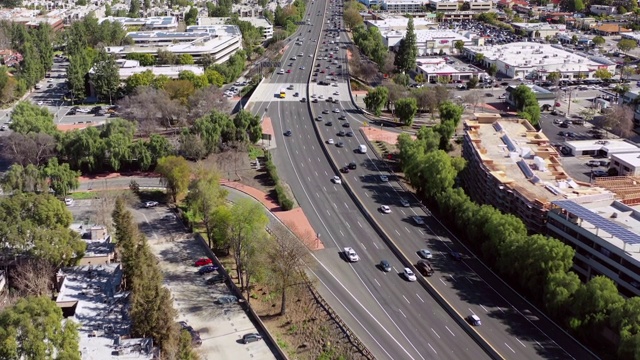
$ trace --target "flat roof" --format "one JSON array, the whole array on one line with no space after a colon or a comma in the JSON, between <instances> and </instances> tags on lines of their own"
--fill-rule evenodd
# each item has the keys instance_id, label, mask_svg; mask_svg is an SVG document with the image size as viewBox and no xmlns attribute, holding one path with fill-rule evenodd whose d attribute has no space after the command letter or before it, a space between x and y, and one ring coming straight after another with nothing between
<instances>
[{"instance_id":1,"label":"flat roof","mask_svg":"<svg viewBox=\"0 0 640 360\"><path fill-rule=\"evenodd\" d=\"M569 71L578 72L592 72L603 66L614 66L615 64L609 61L596 56L591 56L587 57L579 53L570 52L558 45L543 44L530 42L516 42L511 44L476 46L465 46L465 49L475 54L482 53L487 60L492 61L500 61L511 67L522 68L528 68L544 72L552 72L556 71L565 72Z\"/></svg>"},{"instance_id":2,"label":"flat roof","mask_svg":"<svg viewBox=\"0 0 640 360\"><path fill-rule=\"evenodd\" d=\"M68 309L75 303L75 310L70 319L80 324L79 331L80 339L79 344L82 359L94 360L109 359L151 359L153 355L150 348L152 342L148 339L126 339L130 333L130 323L124 315L127 311L129 292L119 291L122 278L122 272L120 264L115 264L93 266L89 265L64 268L58 272L64 277L56 301L60 307ZM116 355L116 340L119 336L120 355Z\"/></svg>"},{"instance_id":3,"label":"flat roof","mask_svg":"<svg viewBox=\"0 0 640 360\"><path fill-rule=\"evenodd\" d=\"M543 203L547 203L551 201L601 193L606 192L603 188L582 186L575 182L565 171L560 162L558 153L550 144L548 139L543 133L539 132L524 119L513 119L477 116L475 120L466 120L464 126L468 129L465 134L474 148L477 156L484 165L489 173L505 186L513 189L532 202L536 200Z\"/></svg>"},{"instance_id":4,"label":"flat roof","mask_svg":"<svg viewBox=\"0 0 640 360\"><path fill-rule=\"evenodd\" d=\"M543 30L556 30L560 32L566 30L566 24L560 24L538 23L511 23L512 26L524 29L528 31Z\"/></svg>"},{"instance_id":5,"label":"flat roof","mask_svg":"<svg viewBox=\"0 0 640 360\"><path fill-rule=\"evenodd\" d=\"M387 29L406 30L408 23L409 19L405 17L386 17L388 18L377 20L367 20L365 21L368 26L373 26L378 28L382 31L383 29ZM414 28L417 30L422 29L426 29L430 27L437 26L433 20L426 18L414 18Z\"/></svg>"},{"instance_id":6,"label":"flat roof","mask_svg":"<svg viewBox=\"0 0 640 360\"><path fill-rule=\"evenodd\" d=\"M639 150L638 146L626 141L622 139L608 139L606 140L586 140L566 141L565 143L576 151L604 151L608 153L631 152L637 151Z\"/></svg>"},{"instance_id":7,"label":"flat roof","mask_svg":"<svg viewBox=\"0 0 640 360\"><path fill-rule=\"evenodd\" d=\"M145 18L115 17L111 16L98 19L99 24L100 23L107 20L112 22L115 21L120 23L124 26L142 26L140 25L151 27L177 27L178 23L176 18L172 16L151 17Z\"/></svg>"},{"instance_id":8,"label":"flat roof","mask_svg":"<svg viewBox=\"0 0 640 360\"><path fill-rule=\"evenodd\" d=\"M593 234L617 248L624 250L626 255L640 263L640 215L637 208L626 205L618 201L611 199L604 199L597 201L571 201L567 200L554 202L552 203L583 220L577 225Z\"/></svg>"},{"instance_id":9,"label":"flat roof","mask_svg":"<svg viewBox=\"0 0 640 360\"><path fill-rule=\"evenodd\" d=\"M98 239L93 239L90 237L91 231L94 228L85 226L81 223L74 223L69 227L73 230L79 233L84 242L87 244L87 248L85 252L85 256L94 256L105 255L110 254L114 252L115 245L111 242L111 238L107 235L106 237ZM107 231L102 227L98 227L101 229Z\"/></svg>"},{"instance_id":10,"label":"flat roof","mask_svg":"<svg viewBox=\"0 0 640 360\"><path fill-rule=\"evenodd\" d=\"M195 26L223 25L227 24L227 21L231 18L227 17L199 17ZM256 27L261 27L268 28L273 26L266 18L262 17L239 17L239 21L246 21L250 23Z\"/></svg>"},{"instance_id":11,"label":"flat roof","mask_svg":"<svg viewBox=\"0 0 640 360\"><path fill-rule=\"evenodd\" d=\"M481 70L464 64L455 63L457 64L447 64L447 62L444 58L436 57L418 57L416 61L417 66L424 71L429 74L441 74L464 73L485 73Z\"/></svg>"},{"instance_id":12,"label":"flat roof","mask_svg":"<svg viewBox=\"0 0 640 360\"><path fill-rule=\"evenodd\" d=\"M610 159L617 159L636 168L640 168L640 148L639 152L623 153L612 154Z\"/></svg>"}]
</instances>

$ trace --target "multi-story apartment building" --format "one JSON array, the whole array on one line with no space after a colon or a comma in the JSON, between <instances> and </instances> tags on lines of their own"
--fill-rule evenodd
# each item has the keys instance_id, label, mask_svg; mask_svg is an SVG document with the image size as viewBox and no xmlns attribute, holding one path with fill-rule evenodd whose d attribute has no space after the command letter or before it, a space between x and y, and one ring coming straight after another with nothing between
<instances>
[{"instance_id":1,"label":"multi-story apartment building","mask_svg":"<svg viewBox=\"0 0 640 360\"><path fill-rule=\"evenodd\" d=\"M468 164L461 174L463 186L472 199L483 204L489 204L503 212L518 216L530 230L540 233L546 232L547 213L551 207L551 201L609 192L601 188L583 186L574 181L562 168L558 154L545 135L538 131L525 120L501 118L499 114L475 114L475 119L465 121L465 132L462 153Z\"/></svg>"},{"instance_id":2,"label":"multi-story apartment building","mask_svg":"<svg viewBox=\"0 0 640 360\"><path fill-rule=\"evenodd\" d=\"M625 205L622 201L613 200L613 195L603 194L599 196L552 201L552 209L548 212L547 229L551 235L561 240L575 250L573 270L585 281L599 275L603 275L613 280L621 294L628 297L635 296L640 296L640 213L636 206Z\"/></svg>"}]
</instances>

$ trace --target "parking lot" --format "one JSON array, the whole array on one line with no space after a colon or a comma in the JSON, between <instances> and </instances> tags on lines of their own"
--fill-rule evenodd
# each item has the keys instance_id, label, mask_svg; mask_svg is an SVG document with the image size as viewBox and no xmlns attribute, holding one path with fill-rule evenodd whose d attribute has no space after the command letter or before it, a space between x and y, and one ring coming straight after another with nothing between
<instances>
[{"instance_id":1,"label":"parking lot","mask_svg":"<svg viewBox=\"0 0 640 360\"><path fill-rule=\"evenodd\" d=\"M219 298L231 295L229 287L224 283L209 285L205 284L205 280L217 274L216 272L200 276L194 264L197 259L207 258L205 250L192 236L186 232L173 213L163 206L145 208L139 203L130 208L132 214L149 241L150 247L159 260L159 264L164 276L164 283L171 291L178 314L176 321L185 321L201 334L202 345L196 348L202 359L227 359L231 360L258 359L275 359L265 340L243 345L241 339L244 334L257 332L256 327L238 303L228 304L220 304L216 303ZM77 200L69 208L74 216L74 221L93 224L100 208L96 200Z\"/></svg>"}]
</instances>

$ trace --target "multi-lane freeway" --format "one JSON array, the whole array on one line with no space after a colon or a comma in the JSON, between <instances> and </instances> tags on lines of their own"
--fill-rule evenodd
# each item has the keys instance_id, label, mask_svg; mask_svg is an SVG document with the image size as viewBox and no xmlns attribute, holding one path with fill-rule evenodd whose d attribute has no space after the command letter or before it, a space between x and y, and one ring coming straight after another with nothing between
<instances>
[{"instance_id":1,"label":"multi-lane freeway","mask_svg":"<svg viewBox=\"0 0 640 360\"><path fill-rule=\"evenodd\" d=\"M565 358L587 359L595 357L558 328L523 299L515 294L457 242L451 240L452 234L424 209L412 195L403 191L391 173L387 173L370 149L363 155L355 150L366 141L358 130L365 120L349 99L346 46L350 39L341 30L341 3L316 0L308 5L307 16L312 25L304 25L292 36L283 56L284 75L277 70L262 83L252 99L251 111L270 117L276 130L274 158L282 178L291 186L297 200L324 243L325 249L314 253L319 265L315 272L334 300L335 309L378 358L407 359L477 359L491 357L479 343L487 342L500 358ZM432 252L435 274L427 279L428 283L455 310L452 317L419 283L406 281L401 272L408 261L415 264L419 258L416 252L424 247ZM483 325L474 328L481 340L477 342L457 320L472 314L479 316ZM345 246L353 247L360 257L360 262L348 263L340 253ZM386 273L375 267L383 258L391 263L393 271ZM353 161L358 167L342 174L336 170ZM457 262L449 255L452 250L469 255ZM280 89L294 85L283 100L279 98ZM379 211L381 205L390 206L391 213L385 214ZM329 96L340 99L337 104L325 102ZM331 182L334 176L341 176L342 184ZM341 136L340 130L353 132L353 136ZM425 224L416 224L413 215L421 218ZM317 85L322 80L336 85ZM304 39L296 46L296 38ZM290 136L282 135L289 129ZM301 97L292 97L297 91Z\"/></svg>"}]
</instances>

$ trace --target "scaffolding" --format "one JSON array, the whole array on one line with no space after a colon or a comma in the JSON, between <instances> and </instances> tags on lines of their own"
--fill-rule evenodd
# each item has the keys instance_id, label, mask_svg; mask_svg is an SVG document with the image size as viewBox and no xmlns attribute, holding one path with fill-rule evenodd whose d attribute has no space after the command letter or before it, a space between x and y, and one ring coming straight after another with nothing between
<instances>
[{"instance_id":1,"label":"scaffolding","mask_svg":"<svg viewBox=\"0 0 640 360\"><path fill-rule=\"evenodd\" d=\"M614 193L617 199L623 203L632 206L640 204L640 177L634 176L615 176L611 177L600 177L595 179L595 185L606 189Z\"/></svg>"}]
</instances>

